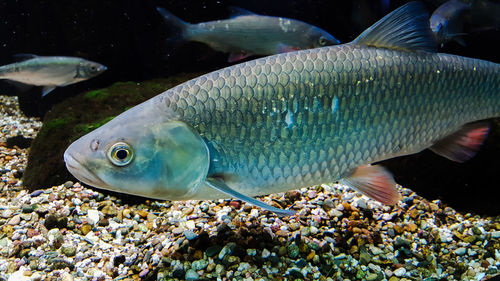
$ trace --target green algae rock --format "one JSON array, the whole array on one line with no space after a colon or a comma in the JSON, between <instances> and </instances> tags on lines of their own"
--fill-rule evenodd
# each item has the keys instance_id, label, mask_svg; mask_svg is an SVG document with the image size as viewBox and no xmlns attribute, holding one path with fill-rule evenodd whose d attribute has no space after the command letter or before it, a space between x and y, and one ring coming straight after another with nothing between
<instances>
[{"instance_id":1,"label":"green algae rock","mask_svg":"<svg viewBox=\"0 0 500 281\"><path fill-rule=\"evenodd\" d=\"M157 79L141 82L118 82L106 88L84 92L69 98L54 106L46 115L43 121L43 125L37 137L33 140L28 157L28 164L24 172L23 181L25 187L31 191L62 184L69 180L74 180L73 176L67 171L63 160L63 153L71 142L99 127L124 111L156 95L185 81L200 75L201 74L181 74L165 79Z\"/></svg>"}]
</instances>

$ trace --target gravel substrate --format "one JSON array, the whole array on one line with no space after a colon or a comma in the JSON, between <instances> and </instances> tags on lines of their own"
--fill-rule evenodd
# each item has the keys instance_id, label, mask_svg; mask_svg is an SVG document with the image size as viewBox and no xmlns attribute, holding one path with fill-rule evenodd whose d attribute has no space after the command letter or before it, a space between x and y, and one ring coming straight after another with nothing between
<instances>
[{"instance_id":1,"label":"gravel substrate","mask_svg":"<svg viewBox=\"0 0 500 281\"><path fill-rule=\"evenodd\" d=\"M459 213L438 201L427 201L410 190L401 187L402 201L395 207L384 206L337 184L318 186L260 198L267 203L283 208L291 207L299 212L296 216L281 218L239 201L190 201L182 202L146 201L137 205L127 204L121 200L72 182L52 187L44 187L32 193L23 190L19 177L26 164L26 149L6 148L5 139L20 134L31 138L42 125L37 120L26 118L18 111L16 98L0 96L1 131L0 140L0 170L2 174L0 185L0 280L137 280L141 279L182 280L412 280L485 280L500 273L500 219Z\"/></svg>"}]
</instances>

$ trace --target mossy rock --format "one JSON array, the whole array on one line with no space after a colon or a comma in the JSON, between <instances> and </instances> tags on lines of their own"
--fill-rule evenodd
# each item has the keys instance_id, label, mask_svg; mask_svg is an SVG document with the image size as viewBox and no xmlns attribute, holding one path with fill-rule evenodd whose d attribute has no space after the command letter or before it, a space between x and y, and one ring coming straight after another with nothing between
<instances>
[{"instance_id":1,"label":"mossy rock","mask_svg":"<svg viewBox=\"0 0 500 281\"><path fill-rule=\"evenodd\" d=\"M107 122L124 111L150 98L199 74L181 74L165 79L158 79L142 82L118 82L106 88L85 92L69 98L56 105L46 115L43 121L43 125L38 135L34 140L31 146L28 158L28 164L25 170L23 180L25 187L31 190L50 187L61 184L68 180L74 180L73 176L67 171L63 159L63 154L70 143Z\"/></svg>"}]
</instances>

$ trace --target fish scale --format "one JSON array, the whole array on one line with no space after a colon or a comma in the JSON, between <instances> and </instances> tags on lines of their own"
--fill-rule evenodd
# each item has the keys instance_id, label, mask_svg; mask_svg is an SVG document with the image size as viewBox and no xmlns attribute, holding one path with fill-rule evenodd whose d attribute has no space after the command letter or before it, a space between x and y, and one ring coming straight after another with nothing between
<instances>
[{"instance_id":1,"label":"fish scale","mask_svg":"<svg viewBox=\"0 0 500 281\"><path fill-rule=\"evenodd\" d=\"M179 114L180 119L191 125L205 138L214 144L224 157L210 167L212 173L236 174L240 179L234 188L251 195L267 194L339 179L360 165L422 150L441 138L457 130L463 123L495 116L499 108L496 96L499 88L498 66L488 62L443 54L402 52L349 45L343 45L272 56L230 67L178 86L162 94L163 105ZM292 115L293 124L287 127L286 114ZM336 99L339 108L332 111Z\"/></svg>"}]
</instances>

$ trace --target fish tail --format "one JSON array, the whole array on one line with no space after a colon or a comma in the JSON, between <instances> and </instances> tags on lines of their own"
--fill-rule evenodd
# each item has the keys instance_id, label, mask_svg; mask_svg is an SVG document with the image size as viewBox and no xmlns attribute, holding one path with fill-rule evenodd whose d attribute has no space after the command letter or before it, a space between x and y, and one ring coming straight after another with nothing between
<instances>
[{"instance_id":1,"label":"fish tail","mask_svg":"<svg viewBox=\"0 0 500 281\"><path fill-rule=\"evenodd\" d=\"M186 33L189 28L192 24L187 23L170 12L160 7L155 8L161 15L168 29L170 34L169 41L173 42L177 42L186 39Z\"/></svg>"}]
</instances>

